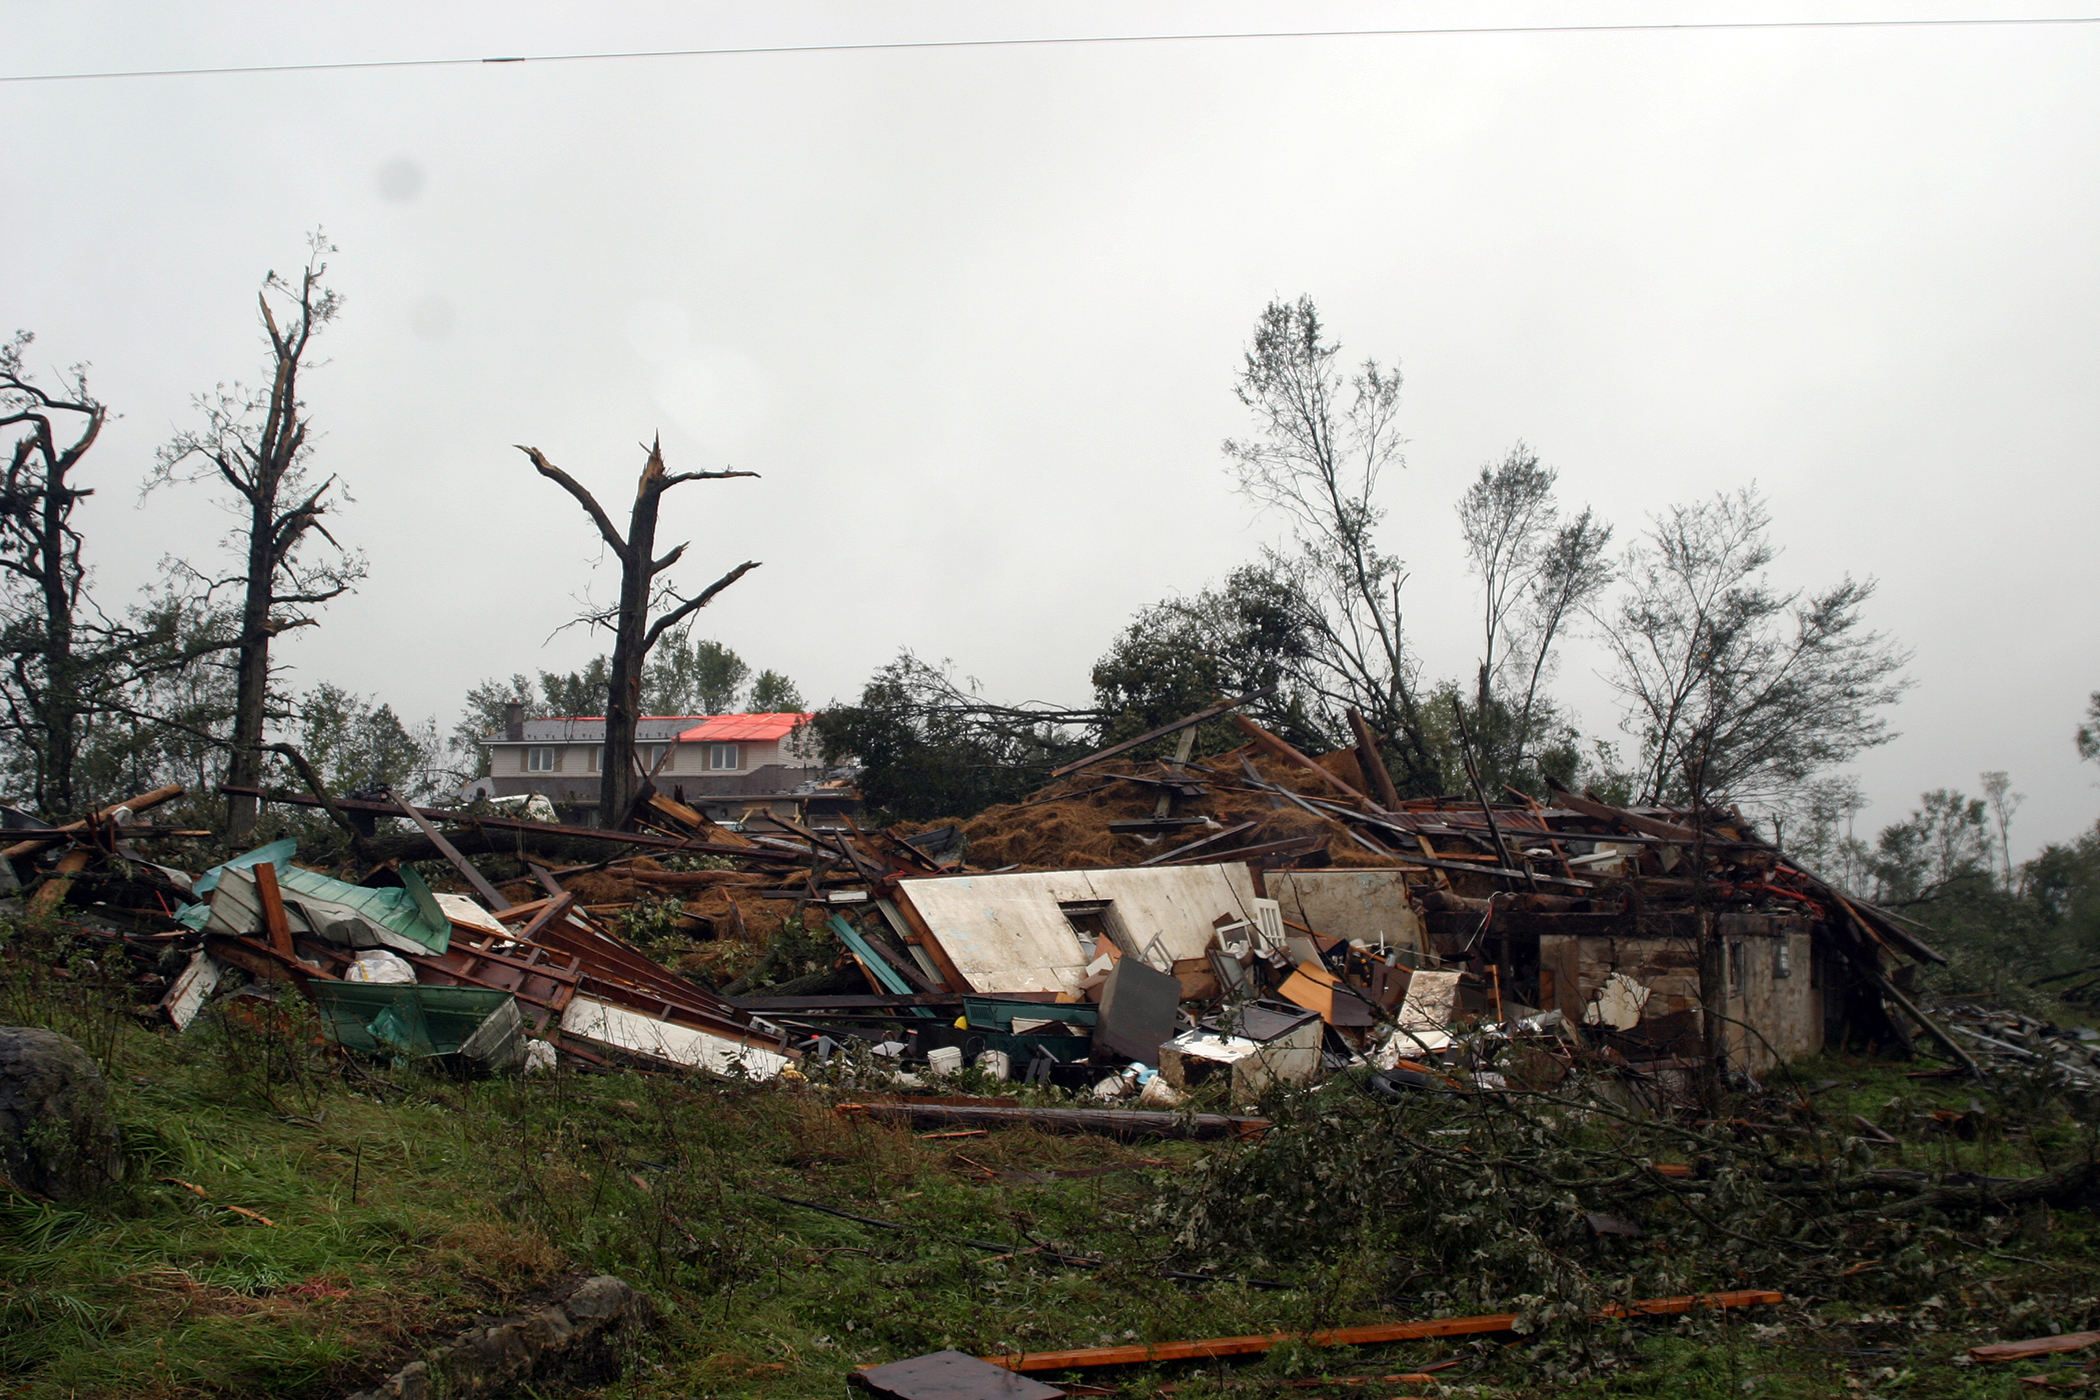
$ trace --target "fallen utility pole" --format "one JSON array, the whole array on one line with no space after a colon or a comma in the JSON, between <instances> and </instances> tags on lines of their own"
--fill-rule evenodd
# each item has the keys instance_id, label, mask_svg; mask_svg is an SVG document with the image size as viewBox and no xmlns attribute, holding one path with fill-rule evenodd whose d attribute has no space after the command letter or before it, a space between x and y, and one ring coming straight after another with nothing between
<instances>
[{"instance_id":1,"label":"fallen utility pole","mask_svg":"<svg viewBox=\"0 0 2100 1400\"><path fill-rule=\"evenodd\" d=\"M1369 1345L1424 1338L1505 1332L1515 1329L1520 1317L1514 1313L1363 1325L1302 1334L1285 1332L1163 1343L983 1357L983 1361L1015 1371L1038 1371L1202 1359L1261 1354L1287 1341L1302 1340L1314 1346ZM1771 1290L1740 1290L1720 1293L1654 1299L1605 1307L1595 1315L1601 1318L1664 1315L1781 1303L1784 1295Z\"/></svg>"}]
</instances>

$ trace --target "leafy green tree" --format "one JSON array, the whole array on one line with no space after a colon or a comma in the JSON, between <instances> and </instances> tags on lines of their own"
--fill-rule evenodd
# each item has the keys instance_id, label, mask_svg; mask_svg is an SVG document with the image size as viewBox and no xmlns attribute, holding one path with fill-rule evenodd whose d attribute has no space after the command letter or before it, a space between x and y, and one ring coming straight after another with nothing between
<instances>
[{"instance_id":1,"label":"leafy green tree","mask_svg":"<svg viewBox=\"0 0 2100 1400\"><path fill-rule=\"evenodd\" d=\"M643 681L644 704L648 713L660 715L714 715L738 712L738 700L751 669L733 650L711 639L693 639L689 625L670 632L659 643Z\"/></svg>"},{"instance_id":2,"label":"leafy green tree","mask_svg":"<svg viewBox=\"0 0 2100 1400\"><path fill-rule=\"evenodd\" d=\"M531 679L520 673L507 679L487 678L468 690L462 714L445 742L452 770L464 781L490 774L490 752L484 741L504 731L507 713L513 704L522 706L527 718L544 718L548 712L545 704L536 697Z\"/></svg>"},{"instance_id":3,"label":"leafy green tree","mask_svg":"<svg viewBox=\"0 0 2100 1400\"><path fill-rule=\"evenodd\" d=\"M760 672L753 682L747 703L750 712L763 714L804 713L804 699L793 681L784 674L769 669Z\"/></svg>"},{"instance_id":4,"label":"leafy green tree","mask_svg":"<svg viewBox=\"0 0 2100 1400\"><path fill-rule=\"evenodd\" d=\"M301 751L332 793L392 791L413 801L427 799L445 786L438 767L435 722L413 733L388 705L358 695L332 683L322 681L299 698L297 726Z\"/></svg>"},{"instance_id":5,"label":"leafy green tree","mask_svg":"<svg viewBox=\"0 0 2100 1400\"><path fill-rule=\"evenodd\" d=\"M1605 555L1613 531L1587 510L1565 516L1554 499L1558 475L1521 441L1496 466L1484 465L1457 507L1469 563L1482 585L1482 645L1466 722L1483 779L1497 789L1507 784L1542 794L1535 763L1565 785L1580 756L1579 745L1544 687L1556 668L1557 648L1572 622L1610 583L1613 571ZM1461 702L1456 688L1438 688L1437 703L1445 711ZM1442 757L1444 773L1462 773L1455 751ZM1448 712L1430 728L1454 729Z\"/></svg>"},{"instance_id":6,"label":"leafy green tree","mask_svg":"<svg viewBox=\"0 0 2100 1400\"><path fill-rule=\"evenodd\" d=\"M1907 684L1897 678L1909 654L1865 625L1863 613L1876 585L1847 578L1818 593L1776 591L1765 572L1778 553L1769 540L1770 512L1752 487L1662 512L1624 558L1628 588L1614 613L1598 618L1615 667L1609 678L1626 705L1623 726L1641 742L1634 786L1644 802L1746 801L1778 806L1796 801L1817 774L1893 737L1879 711L1899 698Z\"/></svg>"},{"instance_id":7,"label":"leafy green tree","mask_svg":"<svg viewBox=\"0 0 2100 1400\"><path fill-rule=\"evenodd\" d=\"M1257 423L1255 436L1223 443L1240 491L1261 508L1281 514L1292 532L1291 548L1264 552L1268 566L1294 590L1313 646L1297 673L1323 729L1342 741L1344 709L1361 709L1377 733L1390 737L1397 784L1404 794L1440 792L1443 782L1426 728L1400 605L1404 563L1381 546L1378 536L1386 511L1376 500L1383 472L1404 466L1398 416L1400 373L1367 358L1352 375L1343 368L1310 296L1293 303L1271 302L1259 318L1234 389Z\"/></svg>"},{"instance_id":8,"label":"leafy green tree","mask_svg":"<svg viewBox=\"0 0 2100 1400\"><path fill-rule=\"evenodd\" d=\"M603 655L595 657L581 670L569 673L539 672L539 682L542 700L538 713L528 717L584 717L602 715L610 674L609 660Z\"/></svg>"},{"instance_id":9,"label":"leafy green tree","mask_svg":"<svg viewBox=\"0 0 2100 1400\"><path fill-rule=\"evenodd\" d=\"M1201 710L1226 696L1269 691L1247 708L1250 716L1296 745L1327 748L1330 737L1313 716L1313 701L1296 677L1317 644L1290 584L1266 563L1236 569L1220 586L1204 589L1195 596L1170 598L1142 609L1116 638L1091 671L1098 719L1094 738L1105 747ZM1222 719L1198 727L1194 750L1198 755L1224 751L1245 741ZM1156 747L1170 752L1178 740L1170 737Z\"/></svg>"},{"instance_id":10,"label":"leafy green tree","mask_svg":"<svg viewBox=\"0 0 2100 1400\"><path fill-rule=\"evenodd\" d=\"M856 704L827 706L812 724L828 762L856 761L861 767L860 787L870 805L889 818L914 820L967 816L996 804L1016 801L1040 785L1048 769L1088 751L1084 728L1099 717L1094 712L996 705L984 699L975 680L957 680L949 667L935 667L906 650L871 677Z\"/></svg>"}]
</instances>

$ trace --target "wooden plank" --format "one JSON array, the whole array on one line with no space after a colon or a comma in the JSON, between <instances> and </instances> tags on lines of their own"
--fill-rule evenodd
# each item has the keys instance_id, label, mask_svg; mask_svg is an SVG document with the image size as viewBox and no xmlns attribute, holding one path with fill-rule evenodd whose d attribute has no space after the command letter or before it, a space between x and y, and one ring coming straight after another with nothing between
<instances>
[{"instance_id":1,"label":"wooden plank","mask_svg":"<svg viewBox=\"0 0 2100 1400\"><path fill-rule=\"evenodd\" d=\"M1354 803L1382 813L1384 809L1380 808L1362 793L1314 762L1285 741L1241 715L1233 715L1232 720L1236 727L1259 747L1270 754L1301 767Z\"/></svg>"},{"instance_id":2,"label":"wooden plank","mask_svg":"<svg viewBox=\"0 0 2100 1400\"><path fill-rule=\"evenodd\" d=\"M509 902L436 828L423 814L397 794L394 799L400 808L439 851L469 883L490 909L499 913L509 907Z\"/></svg>"},{"instance_id":3,"label":"wooden plank","mask_svg":"<svg viewBox=\"0 0 2100 1400\"><path fill-rule=\"evenodd\" d=\"M31 911L38 916L48 915L63 902L73 883L73 877L85 868L93 853L88 847L81 847L67 853L60 859L52 874L47 877L30 902Z\"/></svg>"},{"instance_id":4,"label":"wooden plank","mask_svg":"<svg viewBox=\"0 0 2100 1400\"><path fill-rule=\"evenodd\" d=\"M1388 810L1398 810L1402 803L1389 771L1379 753L1376 738L1368 722L1358 709L1351 707L1345 711L1357 743L1358 765L1363 771L1371 790Z\"/></svg>"},{"instance_id":5,"label":"wooden plank","mask_svg":"<svg viewBox=\"0 0 2100 1400\"><path fill-rule=\"evenodd\" d=\"M277 880L274 864L262 861L251 868L266 931L270 945L281 957L292 959L294 955L288 919Z\"/></svg>"},{"instance_id":6,"label":"wooden plank","mask_svg":"<svg viewBox=\"0 0 2100 1400\"><path fill-rule=\"evenodd\" d=\"M1253 821L1245 821L1179 846L1171 847L1138 863L1135 868L1164 864L1198 851L1215 848L1223 851L1231 848L1218 845L1245 834L1258 824Z\"/></svg>"},{"instance_id":7,"label":"wooden plank","mask_svg":"<svg viewBox=\"0 0 2100 1400\"><path fill-rule=\"evenodd\" d=\"M37 833L0 851L0 859L16 859L64 842L73 836L88 830L89 820L83 819ZM180 784L169 784L105 808L94 814L93 821L104 823L113 821L116 813L127 808L134 813L146 810L181 795L185 790Z\"/></svg>"},{"instance_id":8,"label":"wooden plank","mask_svg":"<svg viewBox=\"0 0 2100 1400\"><path fill-rule=\"evenodd\" d=\"M1433 1337L1472 1335L1510 1331L1518 1321L1515 1313L1367 1325L1299 1334L1284 1332L1178 1342L985 1357L986 1361L1017 1371L1072 1369L1259 1354L1296 1338L1317 1346L1371 1345ZM1695 1311L1782 1303L1784 1295L1770 1290L1741 1290L1714 1294L1652 1299L1603 1309L1598 1316L1615 1317L1677 1314Z\"/></svg>"}]
</instances>

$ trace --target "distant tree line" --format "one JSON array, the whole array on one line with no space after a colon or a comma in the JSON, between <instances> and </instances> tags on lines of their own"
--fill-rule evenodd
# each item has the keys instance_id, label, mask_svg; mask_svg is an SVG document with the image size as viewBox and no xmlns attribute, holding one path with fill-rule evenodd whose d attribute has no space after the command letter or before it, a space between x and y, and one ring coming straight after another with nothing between
<instances>
[{"instance_id":1,"label":"distant tree line","mask_svg":"<svg viewBox=\"0 0 2100 1400\"><path fill-rule=\"evenodd\" d=\"M1818 591L1780 589L1767 576L1776 555L1768 509L1752 487L1663 510L1616 553L1613 526L1559 500L1559 474L1522 442L1480 469L1458 504L1457 523L1475 583L1478 661L1464 677L1426 677L1407 621L1408 571L1379 488L1403 466L1399 370L1371 358L1349 368L1309 297L1264 308L1232 386L1254 429L1222 446L1233 483L1259 512L1282 523L1286 538L1213 585L1142 608L1093 667L1090 707L1004 706L909 652L880 670L854 704L829 706L816 725L834 754L857 756L869 800L902 816L958 815L1021 795L1063 758L1158 727L1226 696L1258 693L1247 713L1294 744L1321 751L1352 743L1348 711L1366 715L1401 796L1465 791L1467 756L1490 792L1545 793L1550 782L1636 803L1738 802L1779 815L1800 809L1831 770L1890 736L1881 712L1901 695L1907 653L1864 621L1874 582L1843 579ZM1602 641L1623 706L1620 738L1584 737L1551 691L1563 646L1580 632ZM1236 746L1240 735L1221 720L1198 730L1199 754Z\"/></svg>"}]
</instances>

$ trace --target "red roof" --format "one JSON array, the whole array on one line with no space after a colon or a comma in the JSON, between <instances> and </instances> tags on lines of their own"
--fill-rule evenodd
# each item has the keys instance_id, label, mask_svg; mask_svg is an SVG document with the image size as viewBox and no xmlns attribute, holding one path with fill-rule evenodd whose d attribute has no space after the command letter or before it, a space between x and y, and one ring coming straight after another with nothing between
<instances>
[{"instance_id":1,"label":"red roof","mask_svg":"<svg viewBox=\"0 0 2100 1400\"><path fill-rule=\"evenodd\" d=\"M678 735L679 742L718 741L774 741L785 737L795 729L813 719L813 713L773 713L714 716Z\"/></svg>"}]
</instances>

